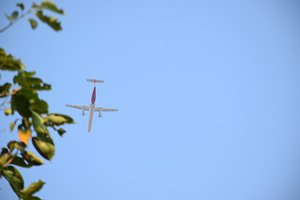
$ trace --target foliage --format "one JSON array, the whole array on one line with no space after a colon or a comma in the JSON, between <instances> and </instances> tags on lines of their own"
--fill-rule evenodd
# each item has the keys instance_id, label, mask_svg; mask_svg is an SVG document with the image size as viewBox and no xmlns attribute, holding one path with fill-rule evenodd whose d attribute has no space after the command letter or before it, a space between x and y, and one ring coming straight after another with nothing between
<instances>
[{"instance_id":1,"label":"foliage","mask_svg":"<svg viewBox=\"0 0 300 200\"><path fill-rule=\"evenodd\" d=\"M16 10L13 11L10 15L6 14L6 17L9 21L8 25L1 29L0 28L0 32L2 32L9 28L12 25L19 20L27 16L33 15L33 17L28 18L28 22L30 23L32 29L33 29L37 28L38 24L38 20L46 24L54 30L57 31L63 30L60 23L56 17L45 14L45 12L51 12L56 14L63 15L64 11L56 6L56 4L50 1L43 1L39 4L32 3L32 4L28 10L25 10L26 8L24 3L17 3L16 6Z\"/></svg>"},{"instance_id":2,"label":"foliage","mask_svg":"<svg viewBox=\"0 0 300 200\"><path fill-rule=\"evenodd\" d=\"M0 72L8 71L15 74L11 82L6 82L0 85L0 100L4 101L0 105L6 116L17 117L14 121L10 123L9 128L10 132L17 133L18 137L14 140L8 142L6 147L2 147L0 155L0 179L5 178L9 183L12 189L20 199L31 200L36 200L41 198L33 195L42 188L45 183L40 180L31 184L25 189L24 180L17 167L30 168L36 166L44 165L44 160L34 153L27 150L30 138L34 147L40 155L47 160L51 160L55 153L55 145L50 133L49 128L54 129L61 137L66 131L59 126L74 123L73 119L67 115L55 113L49 113L48 103L39 97L39 93L43 91L47 91L51 90L51 85L45 82L40 78L36 77L35 71L26 71L25 66L20 59L17 59L0 47ZM26 16L34 15L36 19L31 17L28 20L32 29L35 29L38 25L38 20L47 25L56 31L61 30L61 25L57 18L45 14L45 12L51 12L57 14L64 14L63 10L58 8L53 2L47 1L43 1L39 4L33 3L28 11L25 11L25 4L21 3L16 4L17 10L13 11L11 15L6 16L10 23L0 30L1 33L6 30L12 25L20 19Z\"/></svg>"}]
</instances>

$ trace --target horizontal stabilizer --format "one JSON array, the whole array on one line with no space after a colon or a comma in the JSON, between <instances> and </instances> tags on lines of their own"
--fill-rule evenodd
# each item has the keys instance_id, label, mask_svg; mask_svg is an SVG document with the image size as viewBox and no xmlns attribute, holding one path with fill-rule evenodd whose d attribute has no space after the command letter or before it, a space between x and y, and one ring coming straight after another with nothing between
<instances>
[{"instance_id":1,"label":"horizontal stabilizer","mask_svg":"<svg viewBox=\"0 0 300 200\"><path fill-rule=\"evenodd\" d=\"M103 80L91 79L87 79L88 82L97 83L104 83L104 81Z\"/></svg>"}]
</instances>

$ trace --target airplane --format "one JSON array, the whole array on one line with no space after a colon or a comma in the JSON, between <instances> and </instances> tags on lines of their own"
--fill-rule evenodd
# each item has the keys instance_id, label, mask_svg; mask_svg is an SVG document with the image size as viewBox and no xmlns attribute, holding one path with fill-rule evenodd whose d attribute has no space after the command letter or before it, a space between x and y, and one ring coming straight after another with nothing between
<instances>
[{"instance_id":1,"label":"airplane","mask_svg":"<svg viewBox=\"0 0 300 200\"><path fill-rule=\"evenodd\" d=\"M67 108L68 107L74 108L82 110L82 114L83 116L85 115L84 111L89 111L88 132L90 132L91 131L93 118L94 112L99 112L99 117L102 117L102 112L113 111L118 111L118 109L107 108L99 107L95 107L96 95L96 83L104 83L104 81L103 80L91 79L87 79L88 82L90 82L94 83L94 87L91 98L91 103L89 107L87 106L82 106L66 104Z\"/></svg>"}]
</instances>

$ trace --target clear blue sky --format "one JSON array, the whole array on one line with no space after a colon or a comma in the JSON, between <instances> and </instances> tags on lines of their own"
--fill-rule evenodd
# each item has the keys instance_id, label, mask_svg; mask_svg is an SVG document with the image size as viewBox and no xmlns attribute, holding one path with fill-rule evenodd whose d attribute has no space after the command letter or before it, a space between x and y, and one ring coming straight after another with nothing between
<instances>
[{"instance_id":1,"label":"clear blue sky","mask_svg":"<svg viewBox=\"0 0 300 200\"><path fill-rule=\"evenodd\" d=\"M85 1L55 1L59 6L65 9L66 14L61 19L64 30L58 34L41 24L36 31L31 31L27 21L21 21L0 36L0 45L9 52L22 59L28 70L36 70L39 77L52 84L54 90L42 93L42 97L49 101L50 111L69 114L76 120L77 124L66 127L68 133L62 138L54 134L56 145L56 155L52 161L34 169L21 169L27 184L42 178L47 183L38 195L46 199L169 200L298 200L300 181L300 27L300 3L290 0L216 1L212 0L194 1L190 0L180 1L155 0L149 1L103 1L89 0ZM86 78L98 78L107 81L97 87L97 105L120 108L118 113L104 113L104 119L95 118L92 133L87 133L87 116L82 117L80 111L65 107L64 103L84 105L89 105L93 86L85 81ZM0 180L0 196L10 200L16 198L5 180ZM5 132L0 134L0 144L4 145L9 138L17 138L16 134ZM1 2L1 13L13 11L8 1ZM1 125L8 126L8 120L2 120Z\"/></svg>"}]
</instances>

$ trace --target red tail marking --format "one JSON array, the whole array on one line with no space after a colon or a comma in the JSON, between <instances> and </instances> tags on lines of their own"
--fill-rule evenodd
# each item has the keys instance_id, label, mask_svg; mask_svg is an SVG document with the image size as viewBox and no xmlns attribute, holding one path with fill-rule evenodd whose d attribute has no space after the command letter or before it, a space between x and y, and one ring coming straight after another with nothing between
<instances>
[{"instance_id":1,"label":"red tail marking","mask_svg":"<svg viewBox=\"0 0 300 200\"><path fill-rule=\"evenodd\" d=\"M96 99L96 88L95 85L92 93L91 102L93 104L94 104Z\"/></svg>"}]
</instances>

